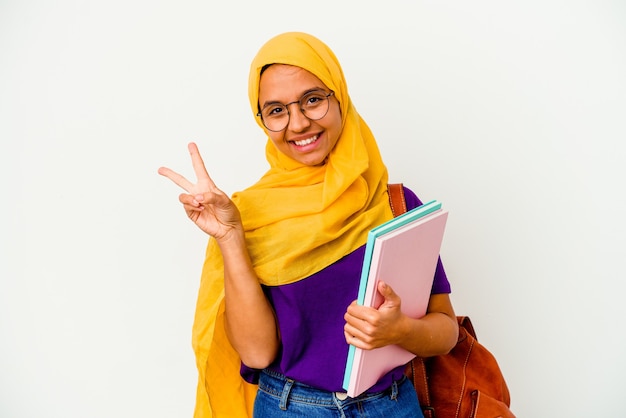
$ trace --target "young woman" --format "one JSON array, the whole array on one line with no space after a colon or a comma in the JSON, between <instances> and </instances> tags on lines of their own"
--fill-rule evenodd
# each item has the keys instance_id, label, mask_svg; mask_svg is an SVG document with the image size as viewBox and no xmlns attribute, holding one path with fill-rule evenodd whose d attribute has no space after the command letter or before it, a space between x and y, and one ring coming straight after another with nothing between
<instances>
[{"instance_id":1,"label":"young woman","mask_svg":"<svg viewBox=\"0 0 626 418\"><path fill-rule=\"evenodd\" d=\"M260 49L250 68L249 97L254 117L267 136L266 156L270 168L256 184L229 197L211 181L195 143L188 146L197 180L196 184L164 166L158 171L187 191L178 197L190 219L210 236L198 299L193 334L199 377L195 417L245 417L306 416L310 417L373 416L418 417L422 415L413 387L404 377L402 366L389 372L370 389L355 399L346 396L342 384L349 344L367 350L395 343L422 357L447 353L456 343L458 328L449 297L450 286L440 261L437 268L427 313L422 319L407 318L400 310L401 300L391 287L382 282L378 288L385 301L377 310L355 304L368 230L392 218L387 191L388 175L372 133L351 102L342 70L333 52L316 37L291 31L272 38ZM422 204L412 191L405 188L409 209Z\"/></svg>"}]
</instances>

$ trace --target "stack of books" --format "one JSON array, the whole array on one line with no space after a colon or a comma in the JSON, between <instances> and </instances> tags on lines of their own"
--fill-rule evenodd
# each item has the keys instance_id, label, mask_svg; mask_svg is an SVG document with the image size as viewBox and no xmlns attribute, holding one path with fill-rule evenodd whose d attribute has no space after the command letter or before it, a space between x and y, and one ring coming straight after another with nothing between
<instances>
[{"instance_id":1,"label":"stack of books","mask_svg":"<svg viewBox=\"0 0 626 418\"><path fill-rule=\"evenodd\" d=\"M377 284L381 280L388 284L402 300L401 309L404 314L412 318L420 318L426 314L435 272L443 238L448 212L443 210L441 204L433 200L403 214L371 230L368 236L357 301L360 305L378 308L383 302L382 297L377 290ZM414 354L396 345L391 345L371 350L364 350L350 345L344 377L343 386L349 397L356 397L371 387L384 375L396 367L407 363L414 358Z\"/></svg>"}]
</instances>

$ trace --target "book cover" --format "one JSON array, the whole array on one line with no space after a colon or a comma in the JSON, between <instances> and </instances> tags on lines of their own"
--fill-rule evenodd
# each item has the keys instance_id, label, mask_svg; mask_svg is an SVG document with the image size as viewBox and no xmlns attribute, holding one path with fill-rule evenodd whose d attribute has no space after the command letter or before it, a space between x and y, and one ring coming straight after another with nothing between
<instances>
[{"instance_id":1,"label":"book cover","mask_svg":"<svg viewBox=\"0 0 626 418\"><path fill-rule=\"evenodd\" d=\"M402 215L372 230L368 239L357 302L362 305L378 308L382 302L382 296L376 291L378 280L384 280L402 299L402 313L414 318L421 318L426 312L447 219L448 211L442 211L440 203L432 201ZM414 355L398 346L392 345L372 350L363 350L350 345L343 386L351 397L358 396L377 382L379 378L394 368L411 360Z\"/></svg>"}]
</instances>

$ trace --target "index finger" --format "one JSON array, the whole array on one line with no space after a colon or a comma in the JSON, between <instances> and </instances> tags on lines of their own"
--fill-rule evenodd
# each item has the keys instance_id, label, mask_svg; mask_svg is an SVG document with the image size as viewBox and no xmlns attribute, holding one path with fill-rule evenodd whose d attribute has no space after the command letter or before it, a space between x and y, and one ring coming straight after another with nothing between
<instances>
[{"instance_id":1,"label":"index finger","mask_svg":"<svg viewBox=\"0 0 626 418\"><path fill-rule=\"evenodd\" d=\"M192 160L192 164L196 177L199 181L203 180L208 182L211 187L215 187L215 186L207 171L204 163L197 146L194 142L188 143L188 149Z\"/></svg>"}]
</instances>

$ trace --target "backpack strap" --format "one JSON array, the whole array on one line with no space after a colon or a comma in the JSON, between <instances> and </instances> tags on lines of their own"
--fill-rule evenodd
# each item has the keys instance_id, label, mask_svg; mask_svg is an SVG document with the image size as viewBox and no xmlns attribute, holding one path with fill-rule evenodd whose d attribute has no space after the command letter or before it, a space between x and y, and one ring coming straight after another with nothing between
<instances>
[{"instance_id":1,"label":"backpack strap","mask_svg":"<svg viewBox=\"0 0 626 418\"><path fill-rule=\"evenodd\" d=\"M407 211L406 200L405 200L403 184L401 183L392 183L388 185L388 191L390 206L394 217L399 215Z\"/></svg>"}]
</instances>

